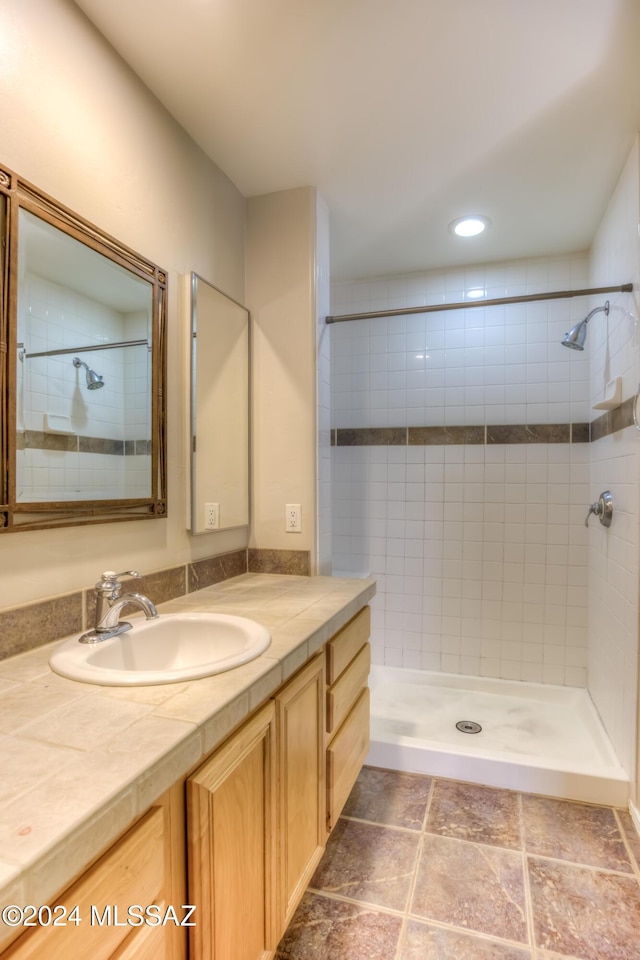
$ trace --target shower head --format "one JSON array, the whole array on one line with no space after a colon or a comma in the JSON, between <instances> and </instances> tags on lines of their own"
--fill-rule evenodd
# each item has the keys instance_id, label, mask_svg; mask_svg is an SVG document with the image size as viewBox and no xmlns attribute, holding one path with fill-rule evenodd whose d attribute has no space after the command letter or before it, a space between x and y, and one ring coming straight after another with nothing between
<instances>
[{"instance_id":1,"label":"shower head","mask_svg":"<svg viewBox=\"0 0 640 960\"><path fill-rule=\"evenodd\" d=\"M73 357L73 363L74 367L78 368L82 366L86 371L86 385L89 390L95 390L104 386L103 376L98 374L93 370L83 361L77 357Z\"/></svg>"},{"instance_id":2,"label":"shower head","mask_svg":"<svg viewBox=\"0 0 640 960\"><path fill-rule=\"evenodd\" d=\"M587 332L587 325L592 316L599 312L604 312L608 317L610 306L608 299L603 306L594 308L585 318L574 325L561 342L565 346L572 349L583 351Z\"/></svg>"}]
</instances>

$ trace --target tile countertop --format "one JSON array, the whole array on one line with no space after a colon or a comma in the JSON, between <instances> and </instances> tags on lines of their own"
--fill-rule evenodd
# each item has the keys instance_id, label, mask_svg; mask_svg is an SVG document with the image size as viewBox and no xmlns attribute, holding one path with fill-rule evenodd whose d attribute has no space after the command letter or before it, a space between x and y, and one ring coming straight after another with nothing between
<instances>
[{"instance_id":1,"label":"tile countertop","mask_svg":"<svg viewBox=\"0 0 640 960\"><path fill-rule=\"evenodd\" d=\"M375 594L374 580L247 574L160 605L160 614L193 610L223 612L249 617L263 624L272 634L271 646L258 659L228 672L194 681L141 687L106 687L71 681L54 674L47 665L51 653L61 640L0 662L0 905L46 904L176 781L184 776L364 606ZM0 944L11 932L0 922Z\"/></svg>"}]
</instances>

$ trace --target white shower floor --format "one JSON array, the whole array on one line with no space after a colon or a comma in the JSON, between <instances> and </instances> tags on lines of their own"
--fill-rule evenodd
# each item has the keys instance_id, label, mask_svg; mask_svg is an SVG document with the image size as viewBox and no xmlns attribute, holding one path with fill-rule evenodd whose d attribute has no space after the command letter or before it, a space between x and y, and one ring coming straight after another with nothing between
<instances>
[{"instance_id":1,"label":"white shower floor","mask_svg":"<svg viewBox=\"0 0 640 960\"><path fill-rule=\"evenodd\" d=\"M366 762L370 765L452 778L546 795L626 807L629 795L629 779L618 761L586 689L480 678L400 668L373 666L371 674L371 746ZM455 724L459 721L474 721L482 725L482 732L472 735L458 731Z\"/></svg>"}]
</instances>

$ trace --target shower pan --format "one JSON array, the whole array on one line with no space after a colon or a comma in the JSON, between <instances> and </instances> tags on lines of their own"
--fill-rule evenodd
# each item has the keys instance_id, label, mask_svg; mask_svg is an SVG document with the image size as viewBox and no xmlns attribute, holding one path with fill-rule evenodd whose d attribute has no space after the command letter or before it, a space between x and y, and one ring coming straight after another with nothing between
<instances>
[{"instance_id":1,"label":"shower pan","mask_svg":"<svg viewBox=\"0 0 640 960\"><path fill-rule=\"evenodd\" d=\"M584 688L441 673L431 671L373 665L370 678L371 698L371 738L368 765L450 778L579 801L627 806L630 781L615 755L590 696Z\"/></svg>"}]
</instances>

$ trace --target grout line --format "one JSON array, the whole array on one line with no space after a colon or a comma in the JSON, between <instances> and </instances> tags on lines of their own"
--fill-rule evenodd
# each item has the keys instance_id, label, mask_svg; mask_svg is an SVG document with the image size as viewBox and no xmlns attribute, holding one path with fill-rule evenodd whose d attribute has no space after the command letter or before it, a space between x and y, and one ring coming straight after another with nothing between
<instances>
[{"instance_id":1,"label":"grout line","mask_svg":"<svg viewBox=\"0 0 640 960\"><path fill-rule=\"evenodd\" d=\"M640 884L640 866L637 862L626 831L619 816L618 810L614 809L614 815L631 865L633 874Z\"/></svg>"},{"instance_id":2,"label":"grout line","mask_svg":"<svg viewBox=\"0 0 640 960\"><path fill-rule=\"evenodd\" d=\"M385 823L375 820L369 820L352 816L341 814L339 819L379 827L402 833L415 836L420 834L423 829L420 827L412 828L391 824Z\"/></svg>"},{"instance_id":3,"label":"grout line","mask_svg":"<svg viewBox=\"0 0 640 960\"><path fill-rule=\"evenodd\" d=\"M634 871L623 871L596 865L583 863L579 861L565 859L539 854L529 851L525 851L526 856L533 859L538 859L557 864L606 874L636 880L638 879Z\"/></svg>"},{"instance_id":4,"label":"grout line","mask_svg":"<svg viewBox=\"0 0 640 960\"><path fill-rule=\"evenodd\" d=\"M429 791L422 828L422 832L426 832L426 828L433 800L435 790L435 786L438 778L432 776Z\"/></svg>"},{"instance_id":5,"label":"grout line","mask_svg":"<svg viewBox=\"0 0 640 960\"><path fill-rule=\"evenodd\" d=\"M362 900L358 900L330 891L323 890L309 886L305 891L335 901L347 903L361 907L364 909L403 919L406 915L406 911L398 910L368 901Z\"/></svg>"},{"instance_id":6,"label":"grout line","mask_svg":"<svg viewBox=\"0 0 640 960\"><path fill-rule=\"evenodd\" d=\"M516 947L524 951L528 950L532 952L531 944L520 941L504 938L468 927L459 926L419 915L409 913L407 918L439 929L448 930L487 942L508 945L512 947ZM566 958L566 960L571 960L571 958Z\"/></svg>"},{"instance_id":7,"label":"grout line","mask_svg":"<svg viewBox=\"0 0 640 960\"><path fill-rule=\"evenodd\" d=\"M526 839L525 822L523 804L523 794L519 793L517 799L520 834L521 850L521 855L525 901L526 920L527 924L529 942L531 951L532 960L535 960L537 953L537 948L535 936L535 928L530 880L528 869L528 860L526 846Z\"/></svg>"},{"instance_id":8,"label":"grout line","mask_svg":"<svg viewBox=\"0 0 640 960\"><path fill-rule=\"evenodd\" d=\"M404 946L407 922L406 916L403 917L396 947L393 958L389 960L401 960Z\"/></svg>"}]
</instances>

